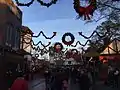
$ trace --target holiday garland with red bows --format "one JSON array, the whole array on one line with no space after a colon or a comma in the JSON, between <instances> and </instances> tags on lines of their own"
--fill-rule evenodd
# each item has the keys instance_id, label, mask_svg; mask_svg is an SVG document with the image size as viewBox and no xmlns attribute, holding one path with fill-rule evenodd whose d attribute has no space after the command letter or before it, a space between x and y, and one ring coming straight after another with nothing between
<instances>
[{"instance_id":1,"label":"holiday garland with red bows","mask_svg":"<svg viewBox=\"0 0 120 90\"><path fill-rule=\"evenodd\" d=\"M80 6L80 0L74 0L74 4L73 2L74 6L74 8L77 13L78 13L79 17L84 17L84 20L88 20L86 19L90 20L90 16L93 16L94 11L97 9L96 0L89 0L89 4L90 3L87 7Z\"/></svg>"}]
</instances>

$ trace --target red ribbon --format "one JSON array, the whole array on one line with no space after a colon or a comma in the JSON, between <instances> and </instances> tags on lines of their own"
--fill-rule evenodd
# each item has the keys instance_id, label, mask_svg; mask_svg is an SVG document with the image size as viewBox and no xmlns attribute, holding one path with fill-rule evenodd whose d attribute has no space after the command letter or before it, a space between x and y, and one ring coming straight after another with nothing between
<instances>
[{"instance_id":1,"label":"red ribbon","mask_svg":"<svg viewBox=\"0 0 120 90\"><path fill-rule=\"evenodd\" d=\"M90 20L90 16L89 15L93 13L94 7L93 5L90 5L86 7L81 7L80 5L79 10L79 14L80 12L83 16L84 14L84 20L88 19L89 20Z\"/></svg>"}]
</instances>

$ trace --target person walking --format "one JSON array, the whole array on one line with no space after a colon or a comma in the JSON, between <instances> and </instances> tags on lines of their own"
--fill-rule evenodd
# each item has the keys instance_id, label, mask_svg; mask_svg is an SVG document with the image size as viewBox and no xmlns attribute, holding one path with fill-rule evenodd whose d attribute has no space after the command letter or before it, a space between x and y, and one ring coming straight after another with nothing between
<instances>
[{"instance_id":1,"label":"person walking","mask_svg":"<svg viewBox=\"0 0 120 90\"><path fill-rule=\"evenodd\" d=\"M51 77L51 72L47 69L44 74L45 80L46 90L49 90L49 84Z\"/></svg>"},{"instance_id":2,"label":"person walking","mask_svg":"<svg viewBox=\"0 0 120 90\"><path fill-rule=\"evenodd\" d=\"M118 89L119 83L119 75L120 73L118 68L115 68L114 73L113 80L114 78L114 87L117 87Z\"/></svg>"},{"instance_id":3,"label":"person walking","mask_svg":"<svg viewBox=\"0 0 120 90\"><path fill-rule=\"evenodd\" d=\"M90 80L88 76L88 73L83 70L82 69L81 74L79 80L80 84L79 82L80 86L80 90L89 90L90 86Z\"/></svg>"},{"instance_id":4,"label":"person walking","mask_svg":"<svg viewBox=\"0 0 120 90\"><path fill-rule=\"evenodd\" d=\"M11 90L28 90L28 82L24 79L24 75L21 71L20 73L19 71L17 79L14 81L10 89Z\"/></svg>"}]
</instances>

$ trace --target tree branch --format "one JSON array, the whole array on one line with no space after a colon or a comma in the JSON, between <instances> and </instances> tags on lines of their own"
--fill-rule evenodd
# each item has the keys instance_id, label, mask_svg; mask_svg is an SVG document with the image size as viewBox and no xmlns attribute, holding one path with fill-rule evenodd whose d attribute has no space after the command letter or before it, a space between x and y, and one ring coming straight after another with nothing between
<instances>
[{"instance_id":1,"label":"tree branch","mask_svg":"<svg viewBox=\"0 0 120 90\"><path fill-rule=\"evenodd\" d=\"M110 5L104 3L98 2L96 3L99 5L106 6L116 10L120 11L120 8L114 7Z\"/></svg>"}]
</instances>

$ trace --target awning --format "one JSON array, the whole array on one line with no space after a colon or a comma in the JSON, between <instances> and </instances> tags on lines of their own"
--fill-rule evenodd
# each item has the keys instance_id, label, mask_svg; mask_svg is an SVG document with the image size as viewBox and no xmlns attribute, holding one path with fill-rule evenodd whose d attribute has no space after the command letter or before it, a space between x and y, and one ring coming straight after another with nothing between
<instances>
[{"instance_id":1,"label":"awning","mask_svg":"<svg viewBox=\"0 0 120 90\"><path fill-rule=\"evenodd\" d=\"M91 52L93 51L89 52L88 52L84 54L84 56L89 57L97 57L101 55L97 52Z\"/></svg>"},{"instance_id":2,"label":"awning","mask_svg":"<svg viewBox=\"0 0 120 90\"><path fill-rule=\"evenodd\" d=\"M22 56L18 54L10 52L6 52L5 56L5 60L9 62L18 63L22 63L24 60L24 56Z\"/></svg>"}]
</instances>

